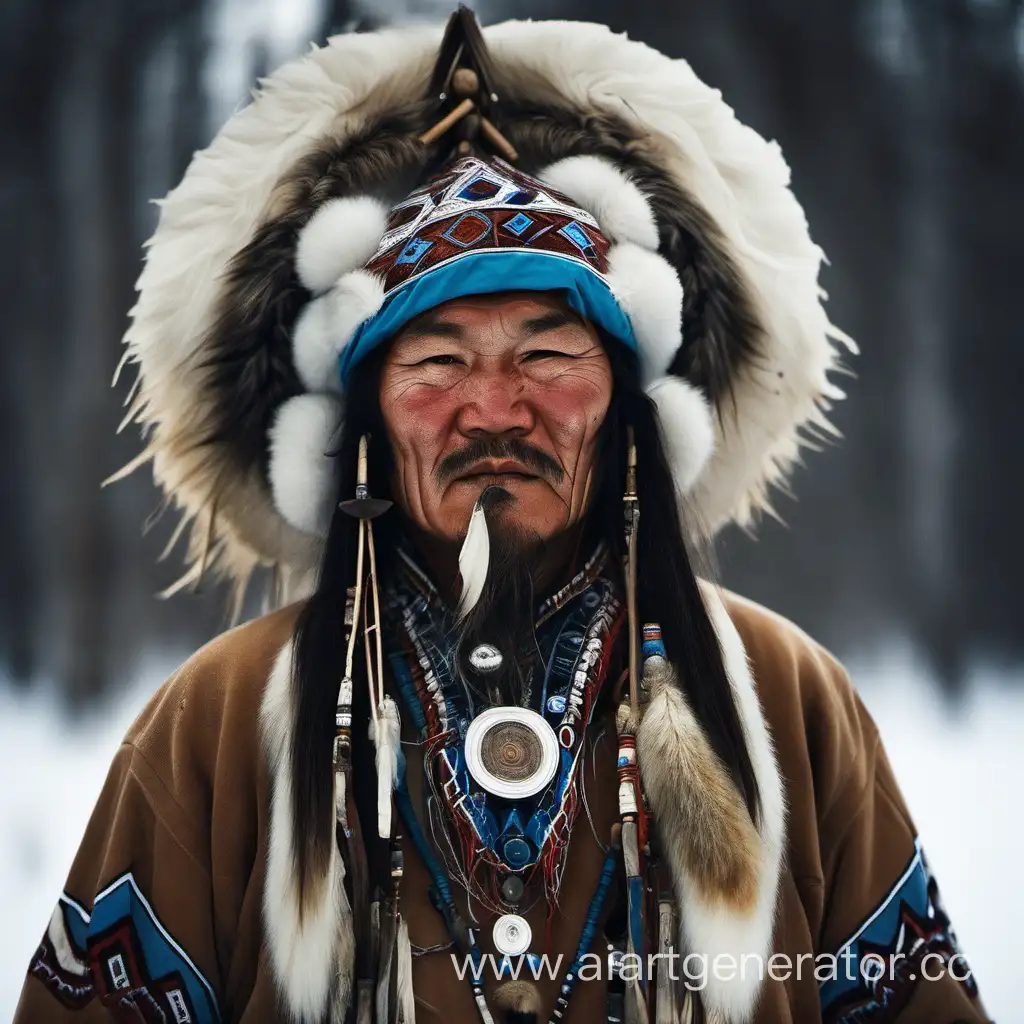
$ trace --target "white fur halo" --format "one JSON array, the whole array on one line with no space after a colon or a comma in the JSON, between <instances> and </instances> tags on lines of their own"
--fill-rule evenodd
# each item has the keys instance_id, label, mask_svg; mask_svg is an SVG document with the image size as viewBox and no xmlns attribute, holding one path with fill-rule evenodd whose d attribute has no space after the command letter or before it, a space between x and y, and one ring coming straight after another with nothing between
<instances>
[{"instance_id":1,"label":"white fur halo","mask_svg":"<svg viewBox=\"0 0 1024 1024\"><path fill-rule=\"evenodd\" d=\"M677 488L684 495L690 491L707 464L714 450L715 432L710 405L700 390L681 377L670 375L654 381L645 391L656 405L667 456Z\"/></svg>"},{"instance_id":2,"label":"white fur halo","mask_svg":"<svg viewBox=\"0 0 1024 1024\"><path fill-rule=\"evenodd\" d=\"M301 283L314 294L325 292L333 286L343 274L361 267L373 256L387 228L389 210L386 205L372 196L361 195L331 199L318 209L299 233L296 251L296 270Z\"/></svg>"},{"instance_id":3,"label":"white fur halo","mask_svg":"<svg viewBox=\"0 0 1024 1024\"><path fill-rule=\"evenodd\" d=\"M268 474L275 506L284 518L299 531L318 537L325 537L330 524L337 485L336 463L330 452L338 443L342 418L342 404L338 397L325 394L302 394L289 399L279 407L269 434L270 453Z\"/></svg>"},{"instance_id":4,"label":"white fur halo","mask_svg":"<svg viewBox=\"0 0 1024 1024\"><path fill-rule=\"evenodd\" d=\"M293 329L293 360L298 376L307 390L315 392L342 390L338 369L338 357L360 325L378 312L384 300L384 288L379 277L361 269L343 275L328 292L310 301L301 312Z\"/></svg>"},{"instance_id":5,"label":"white fur halo","mask_svg":"<svg viewBox=\"0 0 1024 1024\"><path fill-rule=\"evenodd\" d=\"M642 379L645 386L665 373L682 342L682 319L683 287L676 272L669 262L661 256L633 243L623 242L609 249L607 279L616 300L629 318L638 344Z\"/></svg>"},{"instance_id":6,"label":"white fur halo","mask_svg":"<svg viewBox=\"0 0 1024 1024\"><path fill-rule=\"evenodd\" d=\"M658 250L659 234L654 213L642 191L624 172L608 160L592 155L579 155L559 160L542 171L539 176L541 181L573 200L594 217L605 234L615 242L630 242L652 251Z\"/></svg>"}]
</instances>

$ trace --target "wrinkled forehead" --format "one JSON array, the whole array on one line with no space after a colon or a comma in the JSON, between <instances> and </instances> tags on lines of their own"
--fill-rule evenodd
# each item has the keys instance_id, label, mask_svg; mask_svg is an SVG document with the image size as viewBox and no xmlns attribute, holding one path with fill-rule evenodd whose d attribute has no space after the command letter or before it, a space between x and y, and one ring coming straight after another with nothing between
<instances>
[{"instance_id":1,"label":"wrinkled forehead","mask_svg":"<svg viewBox=\"0 0 1024 1024\"><path fill-rule=\"evenodd\" d=\"M604 347L599 331L592 322L578 313L558 291L534 291L512 290L495 294L466 296L447 300L416 316L397 331L389 346L389 356L397 349L407 348L419 342L446 338L455 341L486 343L492 349L513 348L527 340L555 332Z\"/></svg>"}]
</instances>

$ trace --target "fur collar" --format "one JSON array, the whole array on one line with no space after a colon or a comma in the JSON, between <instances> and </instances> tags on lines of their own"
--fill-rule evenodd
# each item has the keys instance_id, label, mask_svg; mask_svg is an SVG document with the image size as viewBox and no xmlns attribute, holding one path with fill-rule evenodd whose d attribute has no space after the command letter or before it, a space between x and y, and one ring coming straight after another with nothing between
<instances>
[{"instance_id":1,"label":"fur collar","mask_svg":"<svg viewBox=\"0 0 1024 1024\"><path fill-rule=\"evenodd\" d=\"M681 909L680 950L706 953L710 965L717 954L731 954L738 967L747 953L767 958L771 951L779 879L785 842L785 812L783 786L744 645L716 588L703 584L704 599L718 636L760 789L762 812L755 830L731 781L727 778L677 687L652 679L652 701L637 736L638 752L645 789L659 827ZM292 733L292 642L280 651L268 680L261 709L262 739L271 774L270 833L263 908L265 943L283 1006L294 1024L311 1024L325 1020L341 1024L352 999L354 950L350 908L344 889L345 868L335 849L319 902L300 909L293 881L293 839L290 772L287 755ZM756 971L752 976L721 982L710 972L702 998L710 1018L721 1024L745 1024L752 1019L761 988Z\"/></svg>"}]
</instances>

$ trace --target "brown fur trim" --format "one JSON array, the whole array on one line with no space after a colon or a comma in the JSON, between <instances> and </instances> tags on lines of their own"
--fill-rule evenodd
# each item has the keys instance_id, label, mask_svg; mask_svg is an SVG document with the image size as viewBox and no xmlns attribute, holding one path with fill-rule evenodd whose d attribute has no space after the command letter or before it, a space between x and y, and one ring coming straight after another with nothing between
<instances>
[{"instance_id":1,"label":"brown fur trim","mask_svg":"<svg viewBox=\"0 0 1024 1024\"><path fill-rule=\"evenodd\" d=\"M753 910L759 891L760 839L737 788L710 745L676 681L672 666L662 659L649 659L645 667L645 682L651 687L651 700L637 734L637 757L644 787L653 807L657 809L659 834L667 848L665 852L677 871L681 867L708 905L723 904L741 913Z\"/></svg>"}]
</instances>

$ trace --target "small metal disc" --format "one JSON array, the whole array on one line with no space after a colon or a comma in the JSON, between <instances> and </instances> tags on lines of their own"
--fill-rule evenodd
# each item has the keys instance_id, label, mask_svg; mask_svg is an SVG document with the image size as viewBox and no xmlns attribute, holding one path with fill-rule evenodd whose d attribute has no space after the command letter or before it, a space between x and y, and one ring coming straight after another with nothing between
<instances>
[{"instance_id":1,"label":"small metal disc","mask_svg":"<svg viewBox=\"0 0 1024 1024\"><path fill-rule=\"evenodd\" d=\"M548 698L546 707L548 712L554 714L563 714L566 707L566 697L561 695L556 695Z\"/></svg>"},{"instance_id":2,"label":"small metal disc","mask_svg":"<svg viewBox=\"0 0 1024 1024\"><path fill-rule=\"evenodd\" d=\"M495 948L499 954L507 956L517 956L526 952L529 948L532 938L532 930L525 918L515 914L508 914L498 918L493 928L492 938Z\"/></svg>"},{"instance_id":3,"label":"small metal disc","mask_svg":"<svg viewBox=\"0 0 1024 1024\"><path fill-rule=\"evenodd\" d=\"M503 662L503 657L501 653L495 646L488 644L480 644L469 653L469 663L474 669L482 674L489 674L500 669Z\"/></svg>"},{"instance_id":4,"label":"small metal disc","mask_svg":"<svg viewBox=\"0 0 1024 1024\"><path fill-rule=\"evenodd\" d=\"M518 875L510 874L503 881L500 887L500 891L501 899L507 904L513 905L518 904L522 897L525 890L525 886L522 880Z\"/></svg>"}]
</instances>

